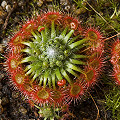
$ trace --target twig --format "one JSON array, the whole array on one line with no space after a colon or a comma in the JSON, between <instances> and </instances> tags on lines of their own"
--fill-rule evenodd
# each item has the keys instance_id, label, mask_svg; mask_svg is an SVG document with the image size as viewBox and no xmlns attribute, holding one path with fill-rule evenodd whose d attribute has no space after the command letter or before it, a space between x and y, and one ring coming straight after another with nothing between
<instances>
[{"instance_id":1,"label":"twig","mask_svg":"<svg viewBox=\"0 0 120 120\"><path fill-rule=\"evenodd\" d=\"M117 34L108 38L104 39L104 41L108 40L117 36L120 35L120 33Z\"/></svg>"},{"instance_id":2,"label":"twig","mask_svg":"<svg viewBox=\"0 0 120 120\"><path fill-rule=\"evenodd\" d=\"M12 12L13 12L17 5L16 3L15 3L12 8L8 14L8 16L6 18L5 22L3 26L3 30L5 30L8 24L8 21Z\"/></svg>"},{"instance_id":3,"label":"twig","mask_svg":"<svg viewBox=\"0 0 120 120\"><path fill-rule=\"evenodd\" d=\"M105 18L101 16L101 14L94 9L87 1L85 1L91 8L94 12L100 16L110 27L118 33L118 31L116 31L114 27L109 24L105 19Z\"/></svg>"},{"instance_id":4,"label":"twig","mask_svg":"<svg viewBox=\"0 0 120 120\"><path fill-rule=\"evenodd\" d=\"M99 109L95 101L90 93L88 92L94 103L96 107L97 111L98 111L96 120L98 120L99 116L100 118Z\"/></svg>"}]
</instances>

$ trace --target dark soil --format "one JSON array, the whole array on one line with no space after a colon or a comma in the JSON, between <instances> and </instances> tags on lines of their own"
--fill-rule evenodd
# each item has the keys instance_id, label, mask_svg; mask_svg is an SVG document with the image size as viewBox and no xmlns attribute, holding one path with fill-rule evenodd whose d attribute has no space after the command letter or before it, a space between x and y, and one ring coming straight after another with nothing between
<instances>
[{"instance_id":1,"label":"dark soil","mask_svg":"<svg viewBox=\"0 0 120 120\"><path fill-rule=\"evenodd\" d=\"M74 101L70 106L70 111L72 115L69 117L64 119L69 120L67 119L76 120L96 120L97 116L98 113L97 106L99 110L99 117L97 120L113 120L111 111L109 110L106 111L106 108L104 103L105 99L105 93L109 92L109 87L104 83L110 78L106 75L106 71L109 67L113 68L112 67L109 62L108 65L105 66L104 71L105 71L99 80L99 81L94 87L89 90L89 93L86 93L84 97L77 103L74 104ZM9 79L7 73L4 69L2 65L3 64L0 64L0 120L41 120L44 118L40 118L37 108L32 108L27 102L21 94L9 85ZM0 45L1 49L0 52L3 56L4 58L5 50L7 47L7 42L10 40L8 39L11 34L11 32L18 28L18 25L24 21L23 19L26 19L33 16L30 15L34 13L32 12L35 10L39 12L42 11L40 10L46 11L49 9L47 8L52 9L50 5L52 5L52 2L47 2L49 1L45 0L41 6L37 4L36 0L6 0L7 4L11 5L12 11L11 9L8 13L5 9L1 8L0 9L3 12L1 16L0 14L0 19L4 20L3 21L3 22L0 26ZM84 12L79 13L75 13L80 19L82 21L82 25L85 25L87 22L90 26L95 24L94 17L93 18L90 16L95 16L96 13L90 9L91 8L87 5L85 6L89 9L84 9ZM74 8L73 7L77 8L77 5L71 0L58 0L56 4L60 4L60 1L68 1L64 4L60 5L61 9L63 9L66 13L68 12L72 12ZM106 10L105 5L101 5L102 8L98 8L101 12L103 9L103 14L106 14ZM95 0L89 0L89 4L90 3L96 7L97 5ZM111 29L104 29L103 24L102 28L102 32L109 31L107 33L111 32ZM0 63L4 63L4 59L0 59ZM108 4L108 10L113 11ZM111 36L109 34L105 34L105 37ZM66 6L70 6L70 9L67 9ZM105 53L109 55L109 52ZM3 0L0 3L1 4Z\"/></svg>"}]
</instances>

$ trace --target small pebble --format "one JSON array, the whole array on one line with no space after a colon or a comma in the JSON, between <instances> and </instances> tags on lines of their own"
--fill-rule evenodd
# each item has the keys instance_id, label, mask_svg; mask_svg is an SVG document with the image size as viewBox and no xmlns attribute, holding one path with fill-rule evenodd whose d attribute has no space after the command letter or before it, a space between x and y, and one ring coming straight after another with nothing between
<instances>
[{"instance_id":1,"label":"small pebble","mask_svg":"<svg viewBox=\"0 0 120 120\"><path fill-rule=\"evenodd\" d=\"M4 76L4 75L1 71L0 74L0 81Z\"/></svg>"},{"instance_id":2,"label":"small pebble","mask_svg":"<svg viewBox=\"0 0 120 120\"><path fill-rule=\"evenodd\" d=\"M67 5L68 4L68 0L60 0L60 4L63 5Z\"/></svg>"},{"instance_id":3,"label":"small pebble","mask_svg":"<svg viewBox=\"0 0 120 120\"><path fill-rule=\"evenodd\" d=\"M10 12L12 8L10 7L12 6L8 5L6 7L6 11L9 12Z\"/></svg>"},{"instance_id":4,"label":"small pebble","mask_svg":"<svg viewBox=\"0 0 120 120\"><path fill-rule=\"evenodd\" d=\"M43 0L39 0L37 3L37 4L40 8L43 4Z\"/></svg>"},{"instance_id":5,"label":"small pebble","mask_svg":"<svg viewBox=\"0 0 120 120\"><path fill-rule=\"evenodd\" d=\"M0 7L0 11L4 10L3 9L1 5Z\"/></svg>"},{"instance_id":6,"label":"small pebble","mask_svg":"<svg viewBox=\"0 0 120 120\"><path fill-rule=\"evenodd\" d=\"M48 2L52 2L54 0L45 0Z\"/></svg>"},{"instance_id":7,"label":"small pebble","mask_svg":"<svg viewBox=\"0 0 120 120\"><path fill-rule=\"evenodd\" d=\"M71 9L73 11L77 10L76 9L76 4L72 4Z\"/></svg>"},{"instance_id":8,"label":"small pebble","mask_svg":"<svg viewBox=\"0 0 120 120\"><path fill-rule=\"evenodd\" d=\"M70 10L70 6L68 5L69 6L65 6L65 10L68 11Z\"/></svg>"},{"instance_id":9,"label":"small pebble","mask_svg":"<svg viewBox=\"0 0 120 120\"><path fill-rule=\"evenodd\" d=\"M2 100L1 104L3 105L7 105L5 104L9 103L9 101L7 97L3 97Z\"/></svg>"},{"instance_id":10,"label":"small pebble","mask_svg":"<svg viewBox=\"0 0 120 120\"><path fill-rule=\"evenodd\" d=\"M7 7L7 2L5 1L4 0L1 4L1 5L5 10L6 5Z\"/></svg>"},{"instance_id":11,"label":"small pebble","mask_svg":"<svg viewBox=\"0 0 120 120\"><path fill-rule=\"evenodd\" d=\"M14 22L17 23L21 20L16 16L14 19Z\"/></svg>"},{"instance_id":12,"label":"small pebble","mask_svg":"<svg viewBox=\"0 0 120 120\"><path fill-rule=\"evenodd\" d=\"M8 41L9 43L9 38L4 38L1 43L5 45L3 46L7 46Z\"/></svg>"},{"instance_id":13,"label":"small pebble","mask_svg":"<svg viewBox=\"0 0 120 120\"><path fill-rule=\"evenodd\" d=\"M75 15L79 15L81 13L81 9L76 9L75 13L77 14Z\"/></svg>"},{"instance_id":14,"label":"small pebble","mask_svg":"<svg viewBox=\"0 0 120 120\"><path fill-rule=\"evenodd\" d=\"M53 5L48 5L48 11L53 11Z\"/></svg>"},{"instance_id":15,"label":"small pebble","mask_svg":"<svg viewBox=\"0 0 120 120\"><path fill-rule=\"evenodd\" d=\"M0 81L0 91L2 88L2 83Z\"/></svg>"},{"instance_id":16,"label":"small pebble","mask_svg":"<svg viewBox=\"0 0 120 120\"><path fill-rule=\"evenodd\" d=\"M2 44L0 44L0 53L3 53L4 51L4 45Z\"/></svg>"},{"instance_id":17,"label":"small pebble","mask_svg":"<svg viewBox=\"0 0 120 120\"><path fill-rule=\"evenodd\" d=\"M83 120L91 120L89 119L83 118Z\"/></svg>"},{"instance_id":18,"label":"small pebble","mask_svg":"<svg viewBox=\"0 0 120 120\"><path fill-rule=\"evenodd\" d=\"M27 112L27 110L22 106L20 106L19 111L20 112L25 115Z\"/></svg>"},{"instance_id":19,"label":"small pebble","mask_svg":"<svg viewBox=\"0 0 120 120\"><path fill-rule=\"evenodd\" d=\"M3 108L1 104L0 105L0 116L3 112Z\"/></svg>"},{"instance_id":20,"label":"small pebble","mask_svg":"<svg viewBox=\"0 0 120 120\"><path fill-rule=\"evenodd\" d=\"M0 25L3 24L4 24L3 18L2 20L0 17Z\"/></svg>"},{"instance_id":21,"label":"small pebble","mask_svg":"<svg viewBox=\"0 0 120 120\"><path fill-rule=\"evenodd\" d=\"M7 87L7 85L4 85L2 88L2 92L3 94L7 94L9 91Z\"/></svg>"},{"instance_id":22,"label":"small pebble","mask_svg":"<svg viewBox=\"0 0 120 120\"><path fill-rule=\"evenodd\" d=\"M75 11L76 15L78 15L82 13L85 13L86 11L86 9L84 8L80 8Z\"/></svg>"},{"instance_id":23,"label":"small pebble","mask_svg":"<svg viewBox=\"0 0 120 120\"><path fill-rule=\"evenodd\" d=\"M13 91L12 94L13 99L14 98L18 98L19 94L19 92Z\"/></svg>"},{"instance_id":24,"label":"small pebble","mask_svg":"<svg viewBox=\"0 0 120 120\"><path fill-rule=\"evenodd\" d=\"M0 18L4 19L7 15L7 13L5 11L1 10L0 11Z\"/></svg>"},{"instance_id":25,"label":"small pebble","mask_svg":"<svg viewBox=\"0 0 120 120\"><path fill-rule=\"evenodd\" d=\"M19 114L17 109L14 111L10 112L11 116L15 117L14 118L18 116L18 114ZM15 120L17 120L16 118Z\"/></svg>"},{"instance_id":26,"label":"small pebble","mask_svg":"<svg viewBox=\"0 0 120 120\"><path fill-rule=\"evenodd\" d=\"M0 106L2 101L0 98Z\"/></svg>"},{"instance_id":27,"label":"small pebble","mask_svg":"<svg viewBox=\"0 0 120 120\"><path fill-rule=\"evenodd\" d=\"M18 6L23 6L24 4L24 2L23 1L19 1L18 4Z\"/></svg>"},{"instance_id":28,"label":"small pebble","mask_svg":"<svg viewBox=\"0 0 120 120\"><path fill-rule=\"evenodd\" d=\"M0 90L0 100L2 98L3 94Z\"/></svg>"},{"instance_id":29,"label":"small pebble","mask_svg":"<svg viewBox=\"0 0 120 120\"><path fill-rule=\"evenodd\" d=\"M106 2L105 1L104 6L107 7L111 6L111 3L110 2Z\"/></svg>"}]
</instances>

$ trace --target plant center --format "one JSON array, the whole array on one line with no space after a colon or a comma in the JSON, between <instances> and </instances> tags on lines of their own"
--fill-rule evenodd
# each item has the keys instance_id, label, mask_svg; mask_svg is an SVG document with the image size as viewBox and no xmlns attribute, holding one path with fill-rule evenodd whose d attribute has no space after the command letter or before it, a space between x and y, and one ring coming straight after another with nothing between
<instances>
[{"instance_id":1,"label":"plant center","mask_svg":"<svg viewBox=\"0 0 120 120\"><path fill-rule=\"evenodd\" d=\"M43 62L43 69L49 68L53 68L54 66L54 68L63 66L65 61L66 60L67 60L69 55L71 54L66 51L69 51L68 47L62 44L61 40L57 38L54 39L51 39L45 44L41 50L41 55L39 55L40 60Z\"/></svg>"}]
</instances>

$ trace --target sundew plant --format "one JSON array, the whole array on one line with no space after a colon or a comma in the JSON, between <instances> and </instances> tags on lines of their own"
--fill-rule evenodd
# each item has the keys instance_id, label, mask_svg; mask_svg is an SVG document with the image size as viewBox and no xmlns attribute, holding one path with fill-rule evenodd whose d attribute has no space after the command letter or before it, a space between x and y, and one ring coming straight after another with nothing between
<instances>
[{"instance_id":1,"label":"sundew plant","mask_svg":"<svg viewBox=\"0 0 120 120\"><path fill-rule=\"evenodd\" d=\"M110 39L119 35L119 27L111 25L113 16L115 16L115 12L111 17L110 16L108 21L98 12L86 1L81 0L75 1L73 2L77 5L76 9L79 9L91 12L91 8L95 12L97 17L94 21L94 25L86 24L81 24L81 20L78 16L74 17L73 15L63 11L60 8L56 10L55 8L51 10L37 12L27 19L23 20L17 29L11 32L10 31L11 36L8 43L7 42L5 57L5 61L3 64L5 70L6 70L9 80L8 80L10 85L13 89L18 90L25 99L31 106L39 109L40 117L44 117L44 120L48 119L52 120L57 119L62 119L65 117L59 115L59 112L65 112L69 114L69 106L72 102L75 104L83 98L86 94L90 95L97 109L99 115L99 110L92 96L89 91L99 82L102 73L107 65L104 65L109 61L110 65L113 69L110 76L112 75L111 79L112 78L119 87L120 83L120 43L119 39L116 40L114 39L113 45L107 46L109 44L105 41L109 41ZM113 30L118 33L114 35L107 38L104 36L110 36L106 32L104 26L106 24ZM112 55L109 55L105 50L109 48L110 49L109 53ZM100 25L104 30L104 34L100 32L101 30ZM97 20L99 16L101 19ZM99 5L102 6L103 2ZM106 101L107 105L110 104ZM116 9L118 8L113 5ZM99 10L101 8L97 7ZM99 3L99 1L96 2Z\"/></svg>"},{"instance_id":2,"label":"sundew plant","mask_svg":"<svg viewBox=\"0 0 120 120\"><path fill-rule=\"evenodd\" d=\"M97 81L98 75L101 69L102 65L102 61L103 45L102 36L99 31L93 28L88 28L85 30L80 26L79 20L67 15L60 12L53 11L51 12L43 13L34 18L30 20L25 22L21 28L16 32L10 40L8 44L9 48L8 54L6 55L7 59L4 65L5 65L10 78L10 83L17 89L29 100L41 106L62 106L67 103L70 104L72 100L76 101L79 100L89 87L93 86Z\"/></svg>"}]
</instances>

